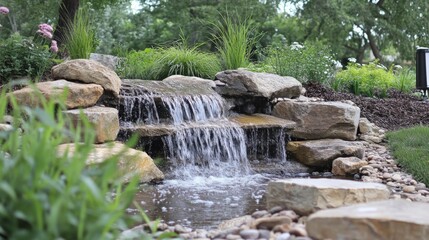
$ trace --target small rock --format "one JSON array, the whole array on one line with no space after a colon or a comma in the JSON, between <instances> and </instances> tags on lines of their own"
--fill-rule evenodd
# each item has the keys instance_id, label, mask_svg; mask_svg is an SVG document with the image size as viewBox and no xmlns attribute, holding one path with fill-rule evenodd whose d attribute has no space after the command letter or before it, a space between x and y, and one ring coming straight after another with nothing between
<instances>
[{"instance_id":1,"label":"small rock","mask_svg":"<svg viewBox=\"0 0 429 240\"><path fill-rule=\"evenodd\" d=\"M272 230L273 232L277 232L284 233L289 232L291 228L290 224L282 224L280 225L276 225Z\"/></svg>"},{"instance_id":2,"label":"small rock","mask_svg":"<svg viewBox=\"0 0 429 240\"><path fill-rule=\"evenodd\" d=\"M274 214L279 212L283 210L284 209L280 206L276 206L272 208L271 208L269 212L269 213Z\"/></svg>"},{"instance_id":3,"label":"small rock","mask_svg":"<svg viewBox=\"0 0 429 240\"><path fill-rule=\"evenodd\" d=\"M289 233L296 236L307 236L307 232L305 228L305 225L301 224L294 224L290 230Z\"/></svg>"},{"instance_id":4,"label":"small rock","mask_svg":"<svg viewBox=\"0 0 429 240\"><path fill-rule=\"evenodd\" d=\"M267 230L261 229L263 230L259 230L259 238L262 239L271 239L271 232L268 230Z\"/></svg>"},{"instance_id":5,"label":"small rock","mask_svg":"<svg viewBox=\"0 0 429 240\"><path fill-rule=\"evenodd\" d=\"M237 240L242 239L240 235L239 235L230 234L226 236L226 239L229 240Z\"/></svg>"},{"instance_id":6,"label":"small rock","mask_svg":"<svg viewBox=\"0 0 429 240\"><path fill-rule=\"evenodd\" d=\"M402 177L398 174L394 174L391 178L393 179L391 180L398 181L402 180Z\"/></svg>"},{"instance_id":7,"label":"small rock","mask_svg":"<svg viewBox=\"0 0 429 240\"><path fill-rule=\"evenodd\" d=\"M260 218L256 220L252 223L251 228L262 229L266 229L270 230L274 228L276 225L287 224L291 224L292 222L292 220L288 217L282 216L278 216L280 217L268 217Z\"/></svg>"},{"instance_id":8,"label":"small rock","mask_svg":"<svg viewBox=\"0 0 429 240\"><path fill-rule=\"evenodd\" d=\"M254 212L251 216L256 219L259 218L269 215L269 212L265 210L262 210Z\"/></svg>"},{"instance_id":9,"label":"small rock","mask_svg":"<svg viewBox=\"0 0 429 240\"><path fill-rule=\"evenodd\" d=\"M389 173L385 173L381 176L385 179L388 179L392 177L393 176Z\"/></svg>"},{"instance_id":10,"label":"small rock","mask_svg":"<svg viewBox=\"0 0 429 240\"><path fill-rule=\"evenodd\" d=\"M174 230L175 232L180 234L181 233L188 233L192 232L192 229L184 227L178 224L177 223L174 227Z\"/></svg>"},{"instance_id":11,"label":"small rock","mask_svg":"<svg viewBox=\"0 0 429 240\"><path fill-rule=\"evenodd\" d=\"M274 216L284 216L288 217L294 221L298 219L300 217L292 210L284 210L280 212L273 215Z\"/></svg>"},{"instance_id":12,"label":"small rock","mask_svg":"<svg viewBox=\"0 0 429 240\"><path fill-rule=\"evenodd\" d=\"M288 240L289 239L291 235L288 233L284 233L280 234L280 235L276 237L276 240Z\"/></svg>"},{"instance_id":13,"label":"small rock","mask_svg":"<svg viewBox=\"0 0 429 240\"><path fill-rule=\"evenodd\" d=\"M249 229L247 230L243 230L240 232L240 236L244 239L257 239L259 236L259 231L254 229Z\"/></svg>"},{"instance_id":14,"label":"small rock","mask_svg":"<svg viewBox=\"0 0 429 240\"><path fill-rule=\"evenodd\" d=\"M403 189L404 192L409 193L414 193L416 190L414 186L404 186Z\"/></svg>"}]
</instances>

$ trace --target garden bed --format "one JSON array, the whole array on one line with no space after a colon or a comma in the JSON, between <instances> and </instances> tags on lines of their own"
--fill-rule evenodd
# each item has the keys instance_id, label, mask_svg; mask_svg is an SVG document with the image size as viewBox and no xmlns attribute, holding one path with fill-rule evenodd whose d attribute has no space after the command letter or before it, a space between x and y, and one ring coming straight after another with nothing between
<instances>
[{"instance_id":1,"label":"garden bed","mask_svg":"<svg viewBox=\"0 0 429 240\"><path fill-rule=\"evenodd\" d=\"M429 124L429 102L420 100L422 98L415 96L401 93L397 91L388 91L388 98L375 98L359 96L349 93L336 92L319 84L307 84L303 86L307 89L306 97L316 97L325 99L327 101L331 101L352 100L361 110L361 117L364 117L378 126L390 130L395 130L422 124Z\"/></svg>"}]
</instances>

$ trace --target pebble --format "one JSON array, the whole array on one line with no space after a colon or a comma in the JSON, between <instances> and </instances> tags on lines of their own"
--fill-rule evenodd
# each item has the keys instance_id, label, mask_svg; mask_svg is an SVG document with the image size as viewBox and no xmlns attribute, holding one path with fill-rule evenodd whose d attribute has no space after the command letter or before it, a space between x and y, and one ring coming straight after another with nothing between
<instances>
[{"instance_id":1,"label":"pebble","mask_svg":"<svg viewBox=\"0 0 429 240\"><path fill-rule=\"evenodd\" d=\"M402 177L398 174L394 174L391 178L393 179L391 180L398 181L402 180Z\"/></svg>"},{"instance_id":2,"label":"pebble","mask_svg":"<svg viewBox=\"0 0 429 240\"><path fill-rule=\"evenodd\" d=\"M244 239L257 239L259 236L259 231L255 229L249 229L247 230L243 230L240 232L240 236Z\"/></svg>"},{"instance_id":3,"label":"pebble","mask_svg":"<svg viewBox=\"0 0 429 240\"><path fill-rule=\"evenodd\" d=\"M256 219L259 218L266 216L270 213L269 212L265 210L262 210L254 212L251 216Z\"/></svg>"},{"instance_id":4,"label":"pebble","mask_svg":"<svg viewBox=\"0 0 429 240\"><path fill-rule=\"evenodd\" d=\"M259 238L262 239L270 239L271 237L271 232L268 230L259 230Z\"/></svg>"},{"instance_id":5,"label":"pebble","mask_svg":"<svg viewBox=\"0 0 429 240\"><path fill-rule=\"evenodd\" d=\"M291 235L288 233L283 233L279 235L276 237L276 240L287 240L289 239Z\"/></svg>"},{"instance_id":6,"label":"pebble","mask_svg":"<svg viewBox=\"0 0 429 240\"><path fill-rule=\"evenodd\" d=\"M272 208L269 210L269 213L274 214L279 212L283 210L283 208L279 206L276 206Z\"/></svg>"},{"instance_id":7,"label":"pebble","mask_svg":"<svg viewBox=\"0 0 429 240\"><path fill-rule=\"evenodd\" d=\"M414 193L416 190L414 186L404 186L403 189L404 192L409 193Z\"/></svg>"}]
</instances>

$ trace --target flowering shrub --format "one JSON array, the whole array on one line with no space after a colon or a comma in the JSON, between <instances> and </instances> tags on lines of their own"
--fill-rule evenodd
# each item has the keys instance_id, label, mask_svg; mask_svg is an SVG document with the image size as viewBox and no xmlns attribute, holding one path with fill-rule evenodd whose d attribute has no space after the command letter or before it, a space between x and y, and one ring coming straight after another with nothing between
<instances>
[{"instance_id":1,"label":"flowering shrub","mask_svg":"<svg viewBox=\"0 0 429 240\"><path fill-rule=\"evenodd\" d=\"M40 46L34 43L31 39L22 37L16 33L9 38L0 42L0 84L3 84L7 82L12 78L18 76L30 76L31 78L40 77L45 70L49 67L51 63L50 59L51 55L46 46Z\"/></svg>"},{"instance_id":2,"label":"flowering shrub","mask_svg":"<svg viewBox=\"0 0 429 240\"><path fill-rule=\"evenodd\" d=\"M272 46L268 49L267 54L268 55L265 63L272 66L275 73L284 76L290 76L294 77L301 82L318 82L324 84L329 84L330 81L334 74L336 62L334 61L329 49L328 48L317 43L308 43L305 45L301 45L298 43L294 43L289 46Z\"/></svg>"}]
</instances>

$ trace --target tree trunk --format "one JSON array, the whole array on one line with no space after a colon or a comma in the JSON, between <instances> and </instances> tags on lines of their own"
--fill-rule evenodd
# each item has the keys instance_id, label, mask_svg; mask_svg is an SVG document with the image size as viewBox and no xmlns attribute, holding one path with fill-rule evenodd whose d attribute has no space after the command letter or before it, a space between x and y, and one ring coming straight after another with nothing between
<instances>
[{"instance_id":1,"label":"tree trunk","mask_svg":"<svg viewBox=\"0 0 429 240\"><path fill-rule=\"evenodd\" d=\"M376 59L382 60L382 56L380 51L377 46L376 41L376 40L372 34L370 29L369 28L366 32L371 49Z\"/></svg>"},{"instance_id":2,"label":"tree trunk","mask_svg":"<svg viewBox=\"0 0 429 240\"><path fill-rule=\"evenodd\" d=\"M54 35L54 39L57 41L58 45L61 45L65 42L69 29L73 22L76 13L79 8L79 0L61 0L61 3L59 9L59 14L58 23L55 30Z\"/></svg>"}]
</instances>

